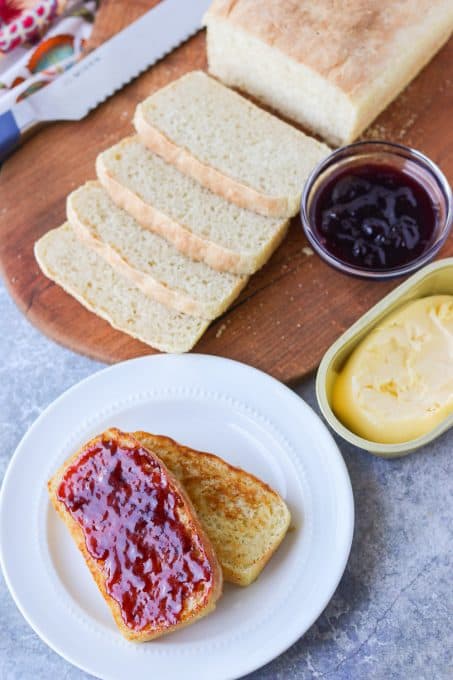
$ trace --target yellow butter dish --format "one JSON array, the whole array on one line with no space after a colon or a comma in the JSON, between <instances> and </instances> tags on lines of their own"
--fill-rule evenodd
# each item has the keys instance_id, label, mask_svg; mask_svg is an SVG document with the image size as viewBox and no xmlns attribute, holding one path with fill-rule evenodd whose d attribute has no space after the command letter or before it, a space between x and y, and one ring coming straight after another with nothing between
<instances>
[{"instance_id":1,"label":"yellow butter dish","mask_svg":"<svg viewBox=\"0 0 453 680\"><path fill-rule=\"evenodd\" d=\"M317 377L317 394L320 407L325 417L336 432L355 445L385 457L403 455L429 442L453 424L453 257L428 266L402 284L368 312L334 343L321 362Z\"/></svg>"},{"instance_id":2,"label":"yellow butter dish","mask_svg":"<svg viewBox=\"0 0 453 680\"><path fill-rule=\"evenodd\" d=\"M453 412L453 295L434 295L408 302L387 317L372 330L354 350L335 380L332 393L332 408L337 417L353 431L365 438L382 443L401 443L426 434Z\"/></svg>"}]
</instances>

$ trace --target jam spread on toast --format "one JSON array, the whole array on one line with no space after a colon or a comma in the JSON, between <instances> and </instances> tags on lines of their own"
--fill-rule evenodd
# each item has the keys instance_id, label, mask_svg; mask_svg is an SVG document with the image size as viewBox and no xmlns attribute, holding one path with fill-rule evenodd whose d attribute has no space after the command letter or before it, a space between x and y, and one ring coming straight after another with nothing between
<instances>
[{"instance_id":1,"label":"jam spread on toast","mask_svg":"<svg viewBox=\"0 0 453 680\"><path fill-rule=\"evenodd\" d=\"M92 445L66 470L57 490L57 496L83 531L87 550L103 571L107 593L119 604L124 623L135 631L148 627L167 627L180 622L187 600L204 590L207 594L212 584L212 568L200 539L186 527L179 517L184 504L182 498L170 488L166 471L142 447L128 448L109 440L101 440Z\"/></svg>"}]
</instances>

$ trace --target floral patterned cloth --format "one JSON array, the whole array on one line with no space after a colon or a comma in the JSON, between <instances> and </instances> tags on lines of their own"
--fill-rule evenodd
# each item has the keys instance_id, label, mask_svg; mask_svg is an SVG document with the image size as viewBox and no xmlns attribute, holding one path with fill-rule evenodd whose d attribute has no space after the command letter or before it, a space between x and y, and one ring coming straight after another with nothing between
<instances>
[{"instance_id":1,"label":"floral patterned cloth","mask_svg":"<svg viewBox=\"0 0 453 680\"><path fill-rule=\"evenodd\" d=\"M32 8L26 9L21 12L9 11L8 2L0 0L0 113L6 111L16 102L30 95L53 80L70 67L81 57L84 45L90 34L98 4L98 0L42 0L33 4ZM1 20L6 17L8 22Z\"/></svg>"}]
</instances>

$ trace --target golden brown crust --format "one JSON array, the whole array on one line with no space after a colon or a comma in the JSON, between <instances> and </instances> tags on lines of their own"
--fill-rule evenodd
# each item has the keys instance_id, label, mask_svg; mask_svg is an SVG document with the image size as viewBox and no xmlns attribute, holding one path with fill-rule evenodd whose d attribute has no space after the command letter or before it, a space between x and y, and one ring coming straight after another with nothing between
<instances>
[{"instance_id":1,"label":"golden brown crust","mask_svg":"<svg viewBox=\"0 0 453 680\"><path fill-rule=\"evenodd\" d=\"M212 570L212 587L207 600L204 606L199 606L180 622L163 629L135 631L126 626L122 618L120 606L109 594L106 589L103 575L96 560L92 558L87 549L82 528L73 518L63 503L58 500L57 491L60 482L66 471L79 457L86 449L105 439L121 440L121 443L127 446L144 448L142 443L129 434L122 432L115 428L110 428L83 445L79 450L67 459L51 478L48 483L48 491L52 505L66 525L77 546L83 555L87 565L101 593L109 607L120 631L127 639L138 642L146 642L165 634L172 632L192 623L211 612L222 592L222 571L209 539L198 520L190 499L172 474L158 457L148 450L149 455L158 461L168 478L170 488L182 498L190 525L191 533L199 536Z\"/></svg>"},{"instance_id":2,"label":"golden brown crust","mask_svg":"<svg viewBox=\"0 0 453 680\"><path fill-rule=\"evenodd\" d=\"M304 65L350 96L364 89L387 68L398 68L398 59L401 53L409 49L417 53L417 38L421 35L428 16L438 15L436 32L430 44L419 58L415 58L414 74L420 70L430 56L448 37L452 30L453 14L451 1L405 0L398 2L391 0L345 0L339 3L332 0L278 0L215 0L206 14L207 23L211 19L225 21L281 52L296 62Z\"/></svg>"},{"instance_id":3,"label":"golden brown crust","mask_svg":"<svg viewBox=\"0 0 453 680\"><path fill-rule=\"evenodd\" d=\"M278 536L275 536L258 559L244 567L239 568L223 558L222 537L214 534L210 538L215 548L223 570L224 579L237 585L246 586L256 579L277 549L285 536L290 524L291 517L288 509L280 495L267 484L252 474L232 465L213 453L195 450L179 443L167 436L161 435L156 435L142 431L137 431L132 435L147 447L154 443L156 455L159 457L162 447L170 448L178 452L179 463L184 471L184 459L196 460L202 477L209 476L212 480L212 474L206 467L206 460L221 466L222 470L221 478L216 479L215 492L218 498L209 500L210 512L215 513L220 502L220 509L224 514L226 507L224 499L240 494L247 507L252 508L256 502L261 503L267 494L272 496L281 508L285 509L285 521ZM174 472L198 511L197 496L192 494L197 487L197 478L193 479L193 468L189 463L187 470L181 475ZM234 482L234 476L239 476L242 482L240 490ZM247 492L247 481L252 483L251 489ZM232 524L236 520L234 513L231 517ZM228 471L232 475L228 479Z\"/></svg>"},{"instance_id":4,"label":"golden brown crust","mask_svg":"<svg viewBox=\"0 0 453 680\"><path fill-rule=\"evenodd\" d=\"M159 435L153 434L143 431L136 431L130 434L141 443L145 440L150 438L159 440L178 449L182 455L201 455L212 460L220 463L234 473L239 473L242 477L250 479L264 490L280 500L282 500L279 494L266 483L251 473L246 471L239 467L233 465L219 456L210 452L197 450L191 448L180 443L166 435ZM154 454L159 457L157 453Z\"/></svg>"},{"instance_id":5,"label":"golden brown crust","mask_svg":"<svg viewBox=\"0 0 453 680\"><path fill-rule=\"evenodd\" d=\"M148 122L143 112L143 104L138 104L134 118L134 124L142 142L155 153L174 166L183 173L190 176L214 193L242 208L247 209L267 217L290 217L295 213L286 196L276 197L268 196L204 163L195 157L188 149L178 146L173 142L160 130Z\"/></svg>"}]
</instances>

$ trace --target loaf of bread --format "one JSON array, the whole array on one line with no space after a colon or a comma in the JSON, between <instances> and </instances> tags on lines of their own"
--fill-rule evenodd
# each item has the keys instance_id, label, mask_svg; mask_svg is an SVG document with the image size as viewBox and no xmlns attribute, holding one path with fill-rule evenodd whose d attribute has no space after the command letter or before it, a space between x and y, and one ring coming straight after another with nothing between
<instances>
[{"instance_id":1,"label":"loaf of bread","mask_svg":"<svg viewBox=\"0 0 453 680\"><path fill-rule=\"evenodd\" d=\"M148 297L132 283L120 275L93 250L82 244L75 234L70 225L66 224L45 234L35 245L35 256L44 274L57 283L85 307L110 323L113 327L130 335L161 351L178 353L189 351L195 344L209 325L208 321L174 311Z\"/></svg>"},{"instance_id":2,"label":"loaf of bread","mask_svg":"<svg viewBox=\"0 0 453 680\"><path fill-rule=\"evenodd\" d=\"M137 107L134 122L141 139L150 149L212 191L238 205L266 216L289 217L298 213L303 184L313 167L330 152L326 146L300 132L200 71L193 71L154 93Z\"/></svg>"},{"instance_id":3,"label":"loaf of bread","mask_svg":"<svg viewBox=\"0 0 453 680\"><path fill-rule=\"evenodd\" d=\"M135 219L115 204L98 182L88 182L67 197L67 217L78 237L139 288L148 296L172 309L211 320L225 311L243 288L248 278L214 270L204 263L191 260L181 253L169 242L147 229L143 229Z\"/></svg>"},{"instance_id":4,"label":"loaf of bread","mask_svg":"<svg viewBox=\"0 0 453 680\"><path fill-rule=\"evenodd\" d=\"M49 495L54 508L66 524L115 620L120 631L129 640L144 642L174 631L194 622L212 611L222 591L222 572L210 542L201 525L185 492L160 459L132 436L112 428L86 443L62 465L48 483Z\"/></svg>"},{"instance_id":5,"label":"loaf of bread","mask_svg":"<svg viewBox=\"0 0 453 680\"><path fill-rule=\"evenodd\" d=\"M241 469L230 465L215 455L194 450L184 446L167 437L136 431L133 436L159 457L184 488L210 540L222 567L224 579L245 587L256 579L284 538L290 523L290 513L283 499L265 483Z\"/></svg>"},{"instance_id":6,"label":"loaf of bread","mask_svg":"<svg viewBox=\"0 0 453 680\"><path fill-rule=\"evenodd\" d=\"M263 265L282 240L287 230L288 220L283 218L267 218L241 208L219 197L179 171L147 148L136 137L126 139L100 154L95 162L99 180L114 202L133 216L139 224L159 234L169 241L181 252L193 259L204 262L216 270L246 275L251 274Z\"/></svg>"},{"instance_id":7,"label":"loaf of bread","mask_svg":"<svg viewBox=\"0 0 453 680\"><path fill-rule=\"evenodd\" d=\"M453 2L449 0L348 0L341 2L322 0L214 0L206 15L208 60L210 72L229 85L250 93L269 106L319 134L334 145L353 141L417 74L447 40L453 28Z\"/></svg>"}]
</instances>

